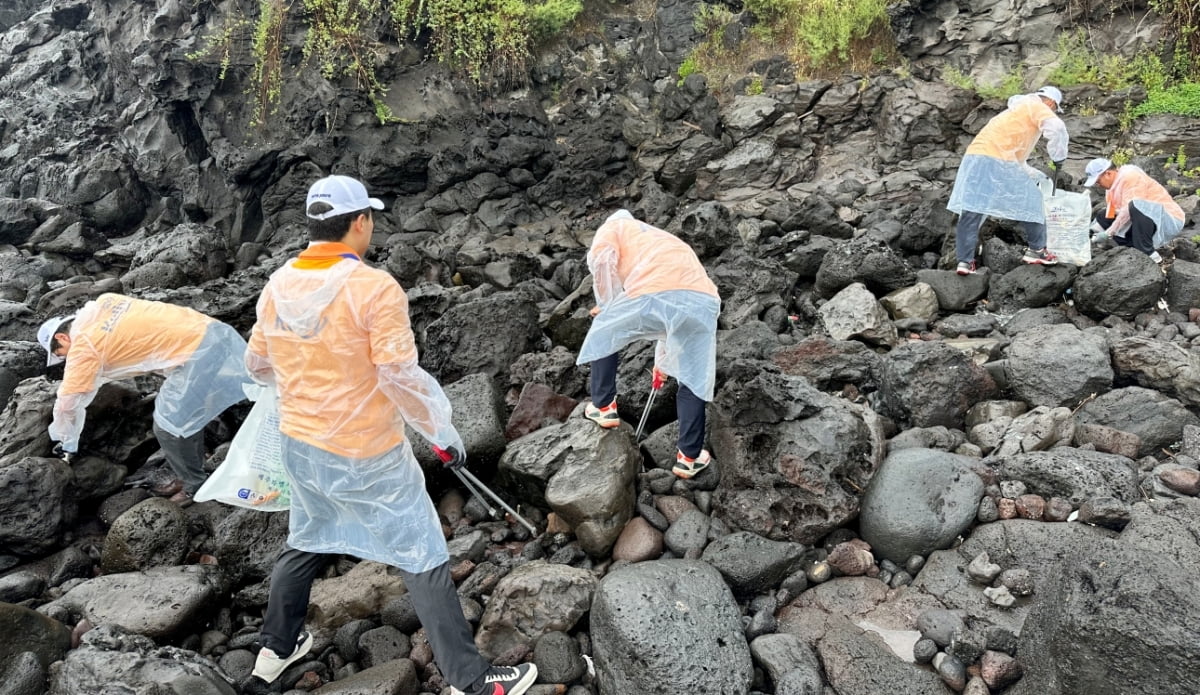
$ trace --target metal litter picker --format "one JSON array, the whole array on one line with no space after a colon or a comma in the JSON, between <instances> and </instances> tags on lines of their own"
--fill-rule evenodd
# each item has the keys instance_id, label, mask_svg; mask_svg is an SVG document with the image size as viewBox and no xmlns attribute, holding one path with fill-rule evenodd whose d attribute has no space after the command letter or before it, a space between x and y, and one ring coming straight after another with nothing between
<instances>
[{"instance_id":1,"label":"metal litter picker","mask_svg":"<svg viewBox=\"0 0 1200 695\"><path fill-rule=\"evenodd\" d=\"M536 537L538 532L535 526L524 518L466 468L450 468L476 499L477 499L488 509L489 515L494 516L495 512L494 508L481 493L481 491L486 493L508 513L512 515L516 520L527 528ZM444 463L452 459L451 455L445 450L435 446L433 450L440 460Z\"/></svg>"}]
</instances>

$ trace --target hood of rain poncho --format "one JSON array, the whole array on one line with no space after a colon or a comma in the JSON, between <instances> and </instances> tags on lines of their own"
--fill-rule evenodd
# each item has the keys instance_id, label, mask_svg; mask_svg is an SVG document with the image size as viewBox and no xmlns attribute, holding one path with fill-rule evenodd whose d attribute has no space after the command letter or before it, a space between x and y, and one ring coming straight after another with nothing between
<instances>
[{"instance_id":1,"label":"hood of rain poncho","mask_svg":"<svg viewBox=\"0 0 1200 695\"><path fill-rule=\"evenodd\" d=\"M278 270L272 278L279 277L279 282L271 282L264 291L271 291L277 316L295 333L302 336L309 336L315 334L325 311L343 289L347 279L362 262L347 258L326 269L298 269L289 264ZM276 288L286 287L286 294Z\"/></svg>"},{"instance_id":2,"label":"hood of rain poncho","mask_svg":"<svg viewBox=\"0 0 1200 695\"><path fill-rule=\"evenodd\" d=\"M1017 95L1009 99L1007 109L990 120L971 143L959 167L947 208L956 213L970 211L997 218L1040 223L1044 223L1043 197L1036 184L1043 174L1024 163L1041 136L1046 138L1049 157L1055 161L1066 160L1069 140L1065 125L1037 95Z\"/></svg>"}]
</instances>

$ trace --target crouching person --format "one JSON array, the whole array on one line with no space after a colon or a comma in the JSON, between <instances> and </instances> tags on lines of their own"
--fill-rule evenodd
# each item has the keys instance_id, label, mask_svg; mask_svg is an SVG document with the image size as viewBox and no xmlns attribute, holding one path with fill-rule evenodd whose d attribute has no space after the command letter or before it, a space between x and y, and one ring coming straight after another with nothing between
<instances>
[{"instance_id":1,"label":"crouching person","mask_svg":"<svg viewBox=\"0 0 1200 695\"><path fill-rule=\"evenodd\" d=\"M1088 177L1084 185L1088 187L1097 186L1104 190L1107 206L1105 212L1094 219L1092 227L1094 241L1101 242L1110 236L1116 245L1136 248L1149 256L1157 263L1163 262L1156 250L1181 233L1185 218L1183 211L1166 189L1136 165L1115 166L1109 159L1097 158L1090 161L1085 170Z\"/></svg>"},{"instance_id":2,"label":"crouching person","mask_svg":"<svg viewBox=\"0 0 1200 695\"><path fill-rule=\"evenodd\" d=\"M331 176L313 183L306 201L310 246L272 275L261 296L246 358L249 370L262 381L273 380L278 387L283 464L292 484L289 537L272 574L268 605L253 677L271 683L312 648L312 636L302 630L313 580L333 556L344 553L398 567L441 670L455 692L476 695L520 695L537 678L534 664L495 668L479 655L450 577L447 546L421 470L404 435L406 422L433 444L449 453L448 467L459 467L466 461L463 442L451 422L451 405L435 379L419 367L406 294L391 275L362 262L374 229L373 210L383 210L382 201L369 197L363 184L348 176Z\"/></svg>"},{"instance_id":3,"label":"crouching person","mask_svg":"<svg viewBox=\"0 0 1200 695\"><path fill-rule=\"evenodd\" d=\"M155 489L157 493L171 495L171 501L184 507L191 503L194 492L207 480L203 465L205 455L203 427L230 406L246 398L242 387L252 382L244 366L245 341L232 327L186 307L106 293L87 303L76 315L56 317L42 323L37 338L48 354L47 366L66 362L48 434L68 460L78 452L87 409L103 383L155 372L166 376L155 400L152 429L177 480Z\"/></svg>"}]
</instances>

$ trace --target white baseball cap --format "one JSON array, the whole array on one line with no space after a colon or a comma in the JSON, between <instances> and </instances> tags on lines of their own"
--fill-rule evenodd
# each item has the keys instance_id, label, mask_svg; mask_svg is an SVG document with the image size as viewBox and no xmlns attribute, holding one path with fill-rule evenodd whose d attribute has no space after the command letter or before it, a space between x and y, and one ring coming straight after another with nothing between
<instances>
[{"instance_id":1,"label":"white baseball cap","mask_svg":"<svg viewBox=\"0 0 1200 695\"><path fill-rule=\"evenodd\" d=\"M1061 104L1063 96L1061 91L1056 87L1047 85L1038 89L1036 93L1037 95L1046 97L1052 100L1055 104L1056 108L1061 108Z\"/></svg>"},{"instance_id":2,"label":"white baseball cap","mask_svg":"<svg viewBox=\"0 0 1200 695\"><path fill-rule=\"evenodd\" d=\"M378 199L369 197L364 184L352 177L341 175L332 175L314 182L308 192L305 207L307 218L322 220L348 213L356 212L370 208L377 210L384 210L384 204ZM322 202L331 206L332 210L318 214L307 213L311 205L317 202Z\"/></svg>"},{"instance_id":3,"label":"white baseball cap","mask_svg":"<svg viewBox=\"0 0 1200 695\"><path fill-rule=\"evenodd\" d=\"M1099 176L1104 172L1112 168L1113 164L1109 159L1103 158L1097 158L1090 161L1085 168L1085 173L1088 177L1083 185L1086 187L1092 187L1097 181Z\"/></svg>"},{"instance_id":4,"label":"white baseball cap","mask_svg":"<svg viewBox=\"0 0 1200 695\"><path fill-rule=\"evenodd\" d=\"M62 324L73 319L75 315L68 315L51 318L47 320L39 327L37 335L39 344L47 351L47 366L55 365L63 362L66 358L54 355L51 349L51 343L55 334L59 332L58 329Z\"/></svg>"}]
</instances>

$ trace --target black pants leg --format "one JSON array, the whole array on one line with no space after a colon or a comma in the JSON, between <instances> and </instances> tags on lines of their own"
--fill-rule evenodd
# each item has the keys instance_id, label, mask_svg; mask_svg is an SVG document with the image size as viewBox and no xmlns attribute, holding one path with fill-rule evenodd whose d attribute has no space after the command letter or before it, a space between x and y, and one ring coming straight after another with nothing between
<instances>
[{"instance_id":1,"label":"black pants leg","mask_svg":"<svg viewBox=\"0 0 1200 695\"><path fill-rule=\"evenodd\" d=\"M608 406L616 400L617 390L616 380L619 361L619 354L615 353L606 357L591 362L590 384L592 404L600 408Z\"/></svg>"},{"instance_id":2,"label":"black pants leg","mask_svg":"<svg viewBox=\"0 0 1200 695\"><path fill-rule=\"evenodd\" d=\"M414 608L426 632L438 666L449 683L467 694L483 687L482 680L492 666L478 653L470 626L463 613L455 587L450 576L447 562L435 568L418 574L400 570L401 575L410 594Z\"/></svg>"},{"instance_id":3,"label":"black pants leg","mask_svg":"<svg viewBox=\"0 0 1200 695\"><path fill-rule=\"evenodd\" d=\"M1157 227L1154 221L1139 211L1134 204L1130 203L1128 207L1131 224L1124 237L1112 236L1114 243L1120 246L1135 248L1148 255L1155 251L1153 240ZM1111 219L1101 215L1097 215L1096 220L1104 230L1109 230L1115 218Z\"/></svg>"},{"instance_id":4,"label":"black pants leg","mask_svg":"<svg viewBox=\"0 0 1200 695\"><path fill-rule=\"evenodd\" d=\"M705 430L705 409L706 403L692 392L688 387L679 383L676 398L677 415L680 428L678 447L683 454L691 458L698 456L703 447Z\"/></svg>"},{"instance_id":5,"label":"black pants leg","mask_svg":"<svg viewBox=\"0 0 1200 695\"><path fill-rule=\"evenodd\" d=\"M260 633L260 645L273 650L279 657L291 654L295 647L297 637L302 629L307 612L312 584L316 577L332 559L331 555L306 552L285 546L273 568L267 609Z\"/></svg>"},{"instance_id":6,"label":"black pants leg","mask_svg":"<svg viewBox=\"0 0 1200 695\"><path fill-rule=\"evenodd\" d=\"M166 459L168 465L176 477L183 481L183 490L194 494L203 484L207 478L203 465L205 453L203 429L189 437L178 437L163 430L155 423L152 428Z\"/></svg>"}]
</instances>

